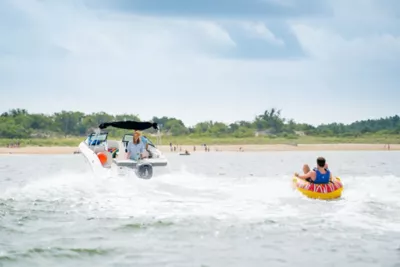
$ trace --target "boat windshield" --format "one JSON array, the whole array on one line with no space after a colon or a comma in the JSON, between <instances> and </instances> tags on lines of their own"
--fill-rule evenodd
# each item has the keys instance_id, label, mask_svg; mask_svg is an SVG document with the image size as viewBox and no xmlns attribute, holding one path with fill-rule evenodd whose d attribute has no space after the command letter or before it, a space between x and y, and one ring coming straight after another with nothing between
<instances>
[{"instance_id":1,"label":"boat windshield","mask_svg":"<svg viewBox=\"0 0 400 267\"><path fill-rule=\"evenodd\" d=\"M92 146L100 145L100 144L104 143L107 139L108 133L101 133L99 134L93 133L89 135L88 136L85 141L86 144Z\"/></svg>"}]
</instances>

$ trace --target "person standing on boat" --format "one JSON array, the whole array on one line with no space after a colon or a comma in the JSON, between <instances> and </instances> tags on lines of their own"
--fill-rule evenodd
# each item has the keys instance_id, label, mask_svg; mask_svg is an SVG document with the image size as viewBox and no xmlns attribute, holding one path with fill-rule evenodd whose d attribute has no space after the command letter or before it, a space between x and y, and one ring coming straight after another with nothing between
<instances>
[{"instance_id":1,"label":"person standing on boat","mask_svg":"<svg viewBox=\"0 0 400 267\"><path fill-rule=\"evenodd\" d=\"M135 160L135 161L142 157L143 156L142 153L144 152L145 148L145 146L140 137L140 132L136 131L134 131L133 142L129 141L128 143L127 150L127 159Z\"/></svg>"}]
</instances>

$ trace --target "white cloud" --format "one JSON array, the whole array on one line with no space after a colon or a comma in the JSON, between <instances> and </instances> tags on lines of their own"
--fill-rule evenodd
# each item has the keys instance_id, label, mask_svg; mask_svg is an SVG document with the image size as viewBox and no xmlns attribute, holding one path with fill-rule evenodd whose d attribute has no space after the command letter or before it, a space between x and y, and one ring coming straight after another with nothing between
<instances>
[{"instance_id":1,"label":"white cloud","mask_svg":"<svg viewBox=\"0 0 400 267\"><path fill-rule=\"evenodd\" d=\"M268 2L273 4L277 4L284 7L294 7L295 5L294 1L296 0L264 0L262 1Z\"/></svg>"},{"instance_id":2,"label":"white cloud","mask_svg":"<svg viewBox=\"0 0 400 267\"><path fill-rule=\"evenodd\" d=\"M284 45L284 41L278 38L268 29L264 23L260 22L245 22L243 23L242 24L243 28L249 33L251 37L260 38L266 40L266 41L276 45Z\"/></svg>"},{"instance_id":3,"label":"white cloud","mask_svg":"<svg viewBox=\"0 0 400 267\"><path fill-rule=\"evenodd\" d=\"M194 25L198 25L212 40L215 40L221 42L222 44L231 45L235 46L236 45L234 41L231 38L228 32L226 31L221 27L215 23L204 21L206 22L198 22Z\"/></svg>"},{"instance_id":4,"label":"white cloud","mask_svg":"<svg viewBox=\"0 0 400 267\"><path fill-rule=\"evenodd\" d=\"M59 2L11 1L26 17L29 22L29 32L34 33L36 48L30 51L34 54L41 50L40 57L27 58L24 54L4 57L0 64L0 72L5 76L0 83L0 92L7 101L4 108L24 107L31 111L53 112L62 109L73 109L88 112L101 110L112 113L139 113L145 120L154 115L176 116L191 124L204 120L221 120L227 122L244 119L248 119L270 107L283 108L283 114L301 121L313 123L329 122L338 120L348 122L368 116L385 116L398 111L396 104L389 105L387 98L372 98L354 97L353 91L361 86L375 93L383 91L373 86L378 82L384 82L387 76L366 77L349 69L363 69L374 60L381 60L380 67L399 59L399 42L397 37L387 34L349 39L309 21L297 21L290 24L301 45L312 57L301 60L245 60L223 59L215 56L221 51L234 49L237 45L227 30L216 21L138 16L107 11L95 12L80 6L69 6L66 1L61 7ZM276 44L283 44L283 40L277 39L262 22L249 21L244 23L251 32ZM21 51L30 46L28 36L16 35L23 41L10 44L14 51ZM378 110L371 110L371 102L386 106Z\"/></svg>"},{"instance_id":5,"label":"white cloud","mask_svg":"<svg viewBox=\"0 0 400 267\"><path fill-rule=\"evenodd\" d=\"M315 58L321 60L338 61L356 61L356 65L366 61L377 60L389 61L393 60L397 61L400 56L400 37L385 33L379 35L375 34L369 36L349 38L347 39L339 35L320 28L307 26L302 24L295 24L292 27L300 43L305 51Z\"/></svg>"}]
</instances>

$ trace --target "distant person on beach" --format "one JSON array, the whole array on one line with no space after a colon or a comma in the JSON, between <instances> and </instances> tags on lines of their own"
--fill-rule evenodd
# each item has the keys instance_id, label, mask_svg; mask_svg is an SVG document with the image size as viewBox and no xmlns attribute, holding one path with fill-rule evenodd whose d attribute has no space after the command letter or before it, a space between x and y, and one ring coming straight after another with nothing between
<instances>
[{"instance_id":1,"label":"distant person on beach","mask_svg":"<svg viewBox=\"0 0 400 267\"><path fill-rule=\"evenodd\" d=\"M307 181L312 183L319 184L326 184L332 181L333 181L332 173L330 171L326 162L325 158L321 157L317 157L317 167L310 171L310 167L306 164L303 166L303 170L304 174L302 175L297 174L299 173L295 173L296 177Z\"/></svg>"}]
</instances>

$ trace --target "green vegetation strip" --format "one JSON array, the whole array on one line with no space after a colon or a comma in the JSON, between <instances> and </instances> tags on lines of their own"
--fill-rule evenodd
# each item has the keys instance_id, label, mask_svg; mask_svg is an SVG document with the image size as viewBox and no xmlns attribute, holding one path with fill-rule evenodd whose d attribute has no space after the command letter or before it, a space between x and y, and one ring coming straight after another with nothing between
<instances>
[{"instance_id":1,"label":"green vegetation strip","mask_svg":"<svg viewBox=\"0 0 400 267\"><path fill-rule=\"evenodd\" d=\"M212 145L247 144L319 144L323 143L330 144L337 143L400 144L400 117L396 115L386 118L362 120L346 125L342 123L332 123L315 126L305 123L298 123L291 119L287 119L281 116L282 111L272 108L257 116L251 121L239 121L229 124L213 121L200 122L193 126L187 126L179 118L161 117L154 117L149 120L158 123L163 134L162 141L163 145L173 144L192 145L208 144ZM102 122L125 120L140 120L139 115L129 114L111 115L103 112L87 114L77 111L63 111L48 115L44 114L31 114L25 109L13 109L0 115L0 147L19 142L21 146L76 146ZM110 127L106 129L111 137L120 140L125 133L132 133L132 131ZM155 129L150 129L143 132L156 143Z\"/></svg>"}]
</instances>

